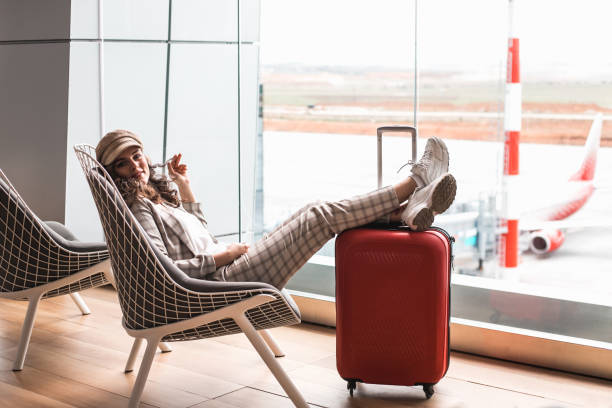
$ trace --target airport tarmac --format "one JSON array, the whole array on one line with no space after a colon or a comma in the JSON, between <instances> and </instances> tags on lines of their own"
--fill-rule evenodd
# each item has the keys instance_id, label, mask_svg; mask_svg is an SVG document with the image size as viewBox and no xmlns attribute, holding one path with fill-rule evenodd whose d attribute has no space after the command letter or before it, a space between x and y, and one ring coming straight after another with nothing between
<instances>
[{"instance_id":1,"label":"airport tarmac","mask_svg":"<svg viewBox=\"0 0 612 408\"><path fill-rule=\"evenodd\" d=\"M376 188L376 136L282 132L264 132L264 223L268 229L308 202L316 200L335 200L366 192ZM590 224L598 220L603 226L583 228L578 227L567 230L564 244L555 252L542 256L536 256L527 252L521 254L521 262L513 279L522 283L574 291L589 296L612 298L612 202L612 147L599 149L595 183L598 189L582 209L570 218ZM498 191L500 185L503 151L503 143L462 140L447 140L450 153L450 169L458 181L457 205L463 202L469 202ZM521 144L520 149L520 182L531 187L528 191L541 197L562 194L565 181L576 171L582 161L583 146ZM396 170L410 158L410 142L408 138L389 137L384 139L383 152L384 186L410 174L407 167L397 175ZM485 263L484 277L502 278L507 271L499 269L496 259ZM471 254L463 254L458 266L477 265ZM526 208L533 199L528 196L517 197ZM419 139L419 157L426 140Z\"/></svg>"}]
</instances>

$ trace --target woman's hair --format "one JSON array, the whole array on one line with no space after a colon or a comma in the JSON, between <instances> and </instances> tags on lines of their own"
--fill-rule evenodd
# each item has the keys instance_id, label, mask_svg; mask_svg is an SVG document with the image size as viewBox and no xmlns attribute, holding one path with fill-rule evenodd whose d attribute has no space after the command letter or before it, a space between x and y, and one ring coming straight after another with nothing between
<instances>
[{"instance_id":1,"label":"woman's hair","mask_svg":"<svg viewBox=\"0 0 612 408\"><path fill-rule=\"evenodd\" d=\"M166 176L162 174L156 174L154 169L149 166L150 175L148 183L144 183L134 178L125 178L118 175L114 170L113 165L108 165L106 168L129 208L139 197L145 197L155 203L159 203L166 202L175 207L181 206L177 190L171 186L171 180Z\"/></svg>"}]
</instances>

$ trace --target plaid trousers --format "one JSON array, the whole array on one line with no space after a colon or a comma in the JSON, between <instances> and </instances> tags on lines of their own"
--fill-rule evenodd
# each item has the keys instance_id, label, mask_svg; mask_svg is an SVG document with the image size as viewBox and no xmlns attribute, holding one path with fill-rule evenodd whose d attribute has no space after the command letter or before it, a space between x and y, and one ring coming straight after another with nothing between
<instances>
[{"instance_id":1,"label":"plaid trousers","mask_svg":"<svg viewBox=\"0 0 612 408\"><path fill-rule=\"evenodd\" d=\"M221 274L220 278L229 281L256 281L268 283L280 289L284 287L289 280L325 243L344 230L368 224L390 213L399 207L398 198L393 187L389 186L372 192L336 202L319 201L304 206L266 236L250 247L248 252L235 260L230 264L221 268L216 272Z\"/></svg>"}]
</instances>

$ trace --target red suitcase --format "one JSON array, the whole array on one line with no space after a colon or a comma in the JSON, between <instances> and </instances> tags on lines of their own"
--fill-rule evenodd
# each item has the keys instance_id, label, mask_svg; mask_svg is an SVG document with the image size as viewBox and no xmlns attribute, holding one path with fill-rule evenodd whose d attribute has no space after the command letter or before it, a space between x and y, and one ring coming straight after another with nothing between
<instances>
[{"instance_id":1,"label":"red suitcase","mask_svg":"<svg viewBox=\"0 0 612 408\"><path fill-rule=\"evenodd\" d=\"M446 373L449 363L450 277L452 265L452 238L441 228L431 228L422 232L413 232L404 227L370 226L346 231L336 238L336 336L337 366L340 376L348 381L348 388L352 396L357 382L396 385L422 385L428 399L434 393L433 387ZM416 132L410 127L413 137L413 158L415 150ZM391 128L383 128L378 132L379 144L382 132ZM406 126L390 129L406 131ZM380 147L379 149L379 185L380 181Z\"/></svg>"}]
</instances>

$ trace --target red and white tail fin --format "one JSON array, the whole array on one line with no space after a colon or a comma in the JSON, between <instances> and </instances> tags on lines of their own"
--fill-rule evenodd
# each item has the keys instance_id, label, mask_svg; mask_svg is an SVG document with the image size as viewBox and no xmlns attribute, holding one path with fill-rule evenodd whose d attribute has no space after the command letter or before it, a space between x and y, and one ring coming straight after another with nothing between
<instances>
[{"instance_id":1,"label":"red and white tail fin","mask_svg":"<svg viewBox=\"0 0 612 408\"><path fill-rule=\"evenodd\" d=\"M585 155L580 168L575 174L570 177L570 181L589 181L593 179L595 173L597 158L597 152L600 145L600 141L602 129L602 114L598 112L593 122L585 144Z\"/></svg>"}]
</instances>

